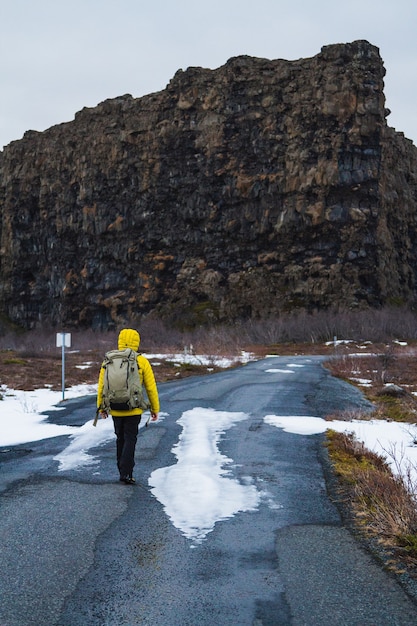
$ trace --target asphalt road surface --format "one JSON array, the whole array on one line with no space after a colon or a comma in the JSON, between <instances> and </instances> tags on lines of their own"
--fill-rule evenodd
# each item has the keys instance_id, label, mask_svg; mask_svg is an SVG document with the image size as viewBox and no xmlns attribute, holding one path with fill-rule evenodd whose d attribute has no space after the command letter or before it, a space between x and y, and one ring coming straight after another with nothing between
<instances>
[{"instance_id":1,"label":"asphalt road surface","mask_svg":"<svg viewBox=\"0 0 417 626\"><path fill-rule=\"evenodd\" d=\"M323 416L335 410L367 406L362 395L350 385L332 378L322 366L321 357L284 357L264 360L218 374L158 385L165 419L140 432L135 473L141 484L131 487L117 482L114 440L97 449L99 467L60 472L53 457L69 444L65 436L0 451L0 626L340 626L406 626L417 625L417 606L404 590L348 532L327 493L322 463L323 435L304 436L289 433L263 422L265 414ZM263 483L276 507L263 500L256 511L241 512L217 524L200 544L194 545L173 525L147 484L153 470L177 463L172 450L183 428L176 422L186 410L199 406L225 411L243 411L249 415L224 433L217 447L234 462L232 471L239 480L250 475L255 485ZM51 422L81 425L94 416L94 397L65 401L65 410L51 413ZM289 364L302 365L291 375L266 372L272 367L280 369Z\"/></svg>"}]
</instances>

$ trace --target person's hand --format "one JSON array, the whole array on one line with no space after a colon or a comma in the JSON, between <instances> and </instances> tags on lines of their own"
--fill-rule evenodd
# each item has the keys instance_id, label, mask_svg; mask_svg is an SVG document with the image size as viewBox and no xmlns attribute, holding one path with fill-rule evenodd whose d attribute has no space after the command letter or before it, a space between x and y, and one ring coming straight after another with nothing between
<instances>
[{"instance_id":1,"label":"person's hand","mask_svg":"<svg viewBox=\"0 0 417 626\"><path fill-rule=\"evenodd\" d=\"M156 421L158 418L158 413L151 413L151 421Z\"/></svg>"},{"instance_id":2,"label":"person's hand","mask_svg":"<svg viewBox=\"0 0 417 626\"><path fill-rule=\"evenodd\" d=\"M100 418L102 419L106 419L108 416L108 412L103 410L99 412Z\"/></svg>"}]
</instances>

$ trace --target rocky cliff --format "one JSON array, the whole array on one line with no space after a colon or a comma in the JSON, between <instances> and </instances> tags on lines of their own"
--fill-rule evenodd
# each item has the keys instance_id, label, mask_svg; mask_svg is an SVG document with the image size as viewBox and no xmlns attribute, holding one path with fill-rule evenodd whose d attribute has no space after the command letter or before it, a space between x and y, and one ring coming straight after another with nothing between
<instances>
[{"instance_id":1,"label":"rocky cliff","mask_svg":"<svg viewBox=\"0 0 417 626\"><path fill-rule=\"evenodd\" d=\"M274 315L297 308L360 307L414 301L417 273L417 149L412 143L387 125L383 81L385 71L378 49L363 40L347 44L325 46L316 57L292 61L237 57L215 70L196 68L178 71L164 91L136 99L126 95L78 112L73 121L53 127L42 133L28 131L20 141L12 142L0 155L1 256L0 277L0 304L2 315L27 328L43 325L111 327L153 312L186 325L209 321Z\"/></svg>"}]
</instances>

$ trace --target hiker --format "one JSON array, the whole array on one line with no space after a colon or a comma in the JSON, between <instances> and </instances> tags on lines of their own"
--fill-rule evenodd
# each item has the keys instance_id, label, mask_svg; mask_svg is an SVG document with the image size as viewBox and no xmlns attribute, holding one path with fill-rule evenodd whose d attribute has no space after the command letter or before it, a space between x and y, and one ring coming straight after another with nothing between
<instances>
[{"instance_id":1,"label":"hiker","mask_svg":"<svg viewBox=\"0 0 417 626\"><path fill-rule=\"evenodd\" d=\"M137 354L140 342L140 335L135 329L124 329L119 332L118 343L118 350L124 350L129 349L134 351L139 372L135 370L136 382L139 378L139 383L135 382L137 388L141 389L143 384L150 403L139 406L136 401L137 408L130 408L126 405L117 405L117 409L106 399L105 380L108 361L104 360L101 367L98 384L97 405L100 416L105 419L110 412L113 419L116 437L117 455L117 464L120 475L120 480L126 484L134 484L133 471L135 463L135 450L141 416L144 410L144 406L150 406L151 420L155 422L158 418L159 406L159 398L153 370L147 358L140 354Z\"/></svg>"}]
</instances>

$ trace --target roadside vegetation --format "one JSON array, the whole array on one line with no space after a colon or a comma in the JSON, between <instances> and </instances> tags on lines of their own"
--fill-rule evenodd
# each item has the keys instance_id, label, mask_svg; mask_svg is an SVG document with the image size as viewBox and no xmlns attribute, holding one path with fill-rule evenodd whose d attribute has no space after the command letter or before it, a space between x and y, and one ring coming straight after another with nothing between
<instances>
[{"instance_id":1,"label":"roadside vegetation","mask_svg":"<svg viewBox=\"0 0 417 626\"><path fill-rule=\"evenodd\" d=\"M330 422L326 443L333 472L337 478L335 496L343 515L362 538L366 540L388 569L417 580L417 485L411 476L415 468L403 464L402 451L394 446L382 457L367 449L349 433L339 433L332 431ZM417 346L413 340L405 342L388 339L384 344L372 345L372 354L351 353L334 357L326 363L332 374L357 385L374 406L374 412L364 414L358 413L350 418L365 420L372 419L381 419L417 425ZM393 474L387 462L388 458L398 470ZM342 415L330 415L326 419L343 419Z\"/></svg>"},{"instance_id":2,"label":"roadside vegetation","mask_svg":"<svg viewBox=\"0 0 417 626\"><path fill-rule=\"evenodd\" d=\"M408 310L388 308L381 311L300 313L269 320L243 322L232 327L199 328L189 332L183 332L167 327L158 319L145 319L139 329L142 338L141 349L144 354L157 354L152 363L158 382L217 371L217 359L222 356L235 357L245 350L259 357L269 354L327 354L329 358L326 364L332 374L358 386L375 407L372 413L349 415L329 415L326 419L385 419L417 425L417 315ZM385 459L368 450L351 435L332 431L330 422L326 445L333 485L331 492L349 525L382 557L385 566L399 573L405 572L417 581L417 485L412 482L410 471L393 475ZM47 385L54 389L61 388L61 349L56 347L56 330L39 329L28 333L6 333L0 336L0 386L29 390ZM66 350L66 386L96 383L100 364L106 351L115 347L118 329L112 333L72 330L72 346ZM172 356L184 352L209 356L210 366L178 364Z\"/></svg>"},{"instance_id":3,"label":"roadside vegetation","mask_svg":"<svg viewBox=\"0 0 417 626\"><path fill-rule=\"evenodd\" d=\"M350 434L340 433L329 430L327 436L327 445L332 466L338 480L335 490L336 498L345 518L364 540L369 540L374 552L379 556L386 567L398 574L407 573L415 579L417 574L417 512L415 494L415 487L408 472L394 476L384 458L367 449Z\"/></svg>"}]
</instances>

